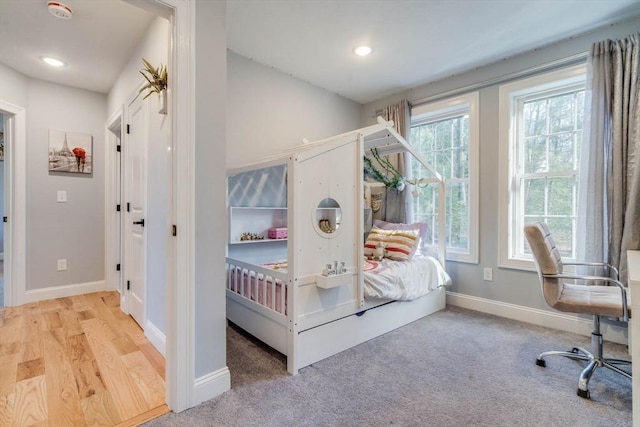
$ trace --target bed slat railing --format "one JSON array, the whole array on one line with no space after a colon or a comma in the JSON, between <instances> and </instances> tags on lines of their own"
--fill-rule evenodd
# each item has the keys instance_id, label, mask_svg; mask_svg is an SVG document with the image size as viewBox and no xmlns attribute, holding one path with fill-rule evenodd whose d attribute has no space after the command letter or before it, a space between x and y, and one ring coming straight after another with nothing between
<instances>
[{"instance_id":1,"label":"bed slat railing","mask_svg":"<svg viewBox=\"0 0 640 427\"><path fill-rule=\"evenodd\" d=\"M244 298L280 314L285 314L286 300L286 292L287 274L284 272L226 257L227 281L226 288ZM277 290L280 289L279 296Z\"/></svg>"}]
</instances>

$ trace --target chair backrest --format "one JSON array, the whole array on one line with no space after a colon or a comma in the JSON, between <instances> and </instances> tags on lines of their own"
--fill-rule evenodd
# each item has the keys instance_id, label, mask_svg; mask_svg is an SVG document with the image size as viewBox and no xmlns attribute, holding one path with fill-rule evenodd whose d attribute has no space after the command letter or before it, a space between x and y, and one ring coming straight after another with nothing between
<instances>
[{"instance_id":1,"label":"chair backrest","mask_svg":"<svg viewBox=\"0 0 640 427\"><path fill-rule=\"evenodd\" d=\"M542 277L542 274L561 274L563 270L562 259L547 224L543 222L538 222L525 225L524 230L525 236L532 251L536 267L541 283L543 296L550 307L554 308L558 302L563 289L563 280L555 278Z\"/></svg>"}]
</instances>

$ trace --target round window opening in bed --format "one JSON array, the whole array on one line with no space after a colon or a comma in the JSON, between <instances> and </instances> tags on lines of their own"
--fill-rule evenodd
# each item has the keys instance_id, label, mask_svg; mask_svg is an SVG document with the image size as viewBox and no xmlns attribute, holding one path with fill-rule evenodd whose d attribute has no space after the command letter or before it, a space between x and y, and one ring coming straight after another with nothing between
<instances>
[{"instance_id":1,"label":"round window opening in bed","mask_svg":"<svg viewBox=\"0 0 640 427\"><path fill-rule=\"evenodd\" d=\"M314 227L319 234L324 237L331 237L333 233L335 233L339 227L341 222L341 209L339 204L334 198L325 198L318 204L313 221L314 223Z\"/></svg>"}]
</instances>

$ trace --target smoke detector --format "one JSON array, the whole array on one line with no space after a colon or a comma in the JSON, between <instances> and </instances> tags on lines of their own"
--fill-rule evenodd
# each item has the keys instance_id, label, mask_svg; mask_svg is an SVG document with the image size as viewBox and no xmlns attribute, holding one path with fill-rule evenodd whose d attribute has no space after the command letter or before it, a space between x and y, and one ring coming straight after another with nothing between
<instances>
[{"instance_id":1,"label":"smoke detector","mask_svg":"<svg viewBox=\"0 0 640 427\"><path fill-rule=\"evenodd\" d=\"M73 12L69 7L62 3L55 1L48 1L47 6L50 13L54 16L61 19L71 19Z\"/></svg>"}]
</instances>

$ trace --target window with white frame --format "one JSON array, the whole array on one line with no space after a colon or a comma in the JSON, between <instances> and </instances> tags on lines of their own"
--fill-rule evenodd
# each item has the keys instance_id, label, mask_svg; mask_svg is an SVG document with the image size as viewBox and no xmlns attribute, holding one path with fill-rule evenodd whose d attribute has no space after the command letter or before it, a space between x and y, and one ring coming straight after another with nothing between
<instances>
[{"instance_id":1,"label":"window with white frame","mask_svg":"<svg viewBox=\"0 0 640 427\"><path fill-rule=\"evenodd\" d=\"M466 262L478 263L478 156L479 143L478 116L479 94L475 92L453 98L423 105L412 108L411 129L410 142L417 150L445 179L445 214L447 259ZM413 216L415 221L429 223L428 245L437 246L439 238L438 231L438 186L428 180L423 180L414 187ZM430 176L420 163L411 159L411 176L416 178Z\"/></svg>"},{"instance_id":2,"label":"window with white frame","mask_svg":"<svg viewBox=\"0 0 640 427\"><path fill-rule=\"evenodd\" d=\"M501 170L501 185L503 193L501 200L501 266L530 269L534 268L530 249L524 237L523 229L525 224L537 221L545 221L549 226L562 256L569 259L575 259L576 245L576 221L580 155L584 114L585 80L585 66L581 65L500 86L500 124Z\"/></svg>"}]
</instances>

